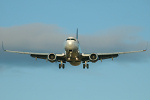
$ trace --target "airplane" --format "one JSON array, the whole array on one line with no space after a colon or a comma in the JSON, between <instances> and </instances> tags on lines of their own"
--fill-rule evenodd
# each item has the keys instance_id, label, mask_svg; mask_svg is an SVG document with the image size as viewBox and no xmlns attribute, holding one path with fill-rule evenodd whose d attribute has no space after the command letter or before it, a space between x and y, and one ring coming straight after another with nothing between
<instances>
[{"instance_id":1,"label":"airplane","mask_svg":"<svg viewBox=\"0 0 150 100\"><path fill-rule=\"evenodd\" d=\"M59 67L59 69L63 68L64 70L65 66L65 63L68 62L73 66L77 66L81 64L82 62L83 64L83 69L87 68L88 69L89 69L89 65L88 62L90 62L94 63L98 61L99 59L102 62L103 59L107 59L111 58L112 60L117 57L121 54L125 54L132 53L143 52L147 50L132 51L126 52L122 52L106 53L95 53L85 54L81 52L80 45L78 38L78 30L77 28L76 37L77 38L72 37L68 37L65 42L64 49L65 49L65 53L60 54L50 53L41 53L27 52L13 51L9 50L5 50L3 45L3 41L2 43L2 47L5 52L17 53L22 54L27 54L36 59L37 61L37 58L42 59L46 59L46 61L49 61L53 63L54 62L60 62Z\"/></svg>"}]
</instances>

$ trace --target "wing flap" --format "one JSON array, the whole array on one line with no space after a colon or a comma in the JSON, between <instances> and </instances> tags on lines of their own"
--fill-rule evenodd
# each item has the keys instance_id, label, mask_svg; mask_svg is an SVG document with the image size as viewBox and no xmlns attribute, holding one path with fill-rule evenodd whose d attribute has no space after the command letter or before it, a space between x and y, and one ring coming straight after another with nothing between
<instances>
[{"instance_id":1,"label":"wing flap","mask_svg":"<svg viewBox=\"0 0 150 100\"><path fill-rule=\"evenodd\" d=\"M100 61L100 59L105 59L114 58L118 57L118 54L112 54L110 55L98 55Z\"/></svg>"},{"instance_id":2,"label":"wing flap","mask_svg":"<svg viewBox=\"0 0 150 100\"><path fill-rule=\"evenodd\" d=\"M49 55L43 55L31 54L30 56L34 58L47 59L47 56Z\"/></svg>"}]
</instances>

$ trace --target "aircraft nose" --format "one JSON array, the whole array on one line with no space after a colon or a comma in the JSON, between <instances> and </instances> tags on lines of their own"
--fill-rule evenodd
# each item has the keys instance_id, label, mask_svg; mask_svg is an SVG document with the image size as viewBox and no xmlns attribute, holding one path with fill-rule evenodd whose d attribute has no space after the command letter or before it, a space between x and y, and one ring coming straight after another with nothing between
<instances>
[{"instance_id":1,"label":"aircraft nose","mask_svg":"<svg viewBox=\"0 0 150 100\"><path fill-rule=\"evenodd\" d=\"M73 42L69 41L68 44L70 46L72 46Z\"/></svg>"},{"instance_id":2,"label":"aircraft nose","mask_svg":"<svg viewBox=\"0 0 150 100\"><path fill-rule=\"evenodd\" d=\"M67 41L65 44L65 50L76 50L77 48L77 47L76 43L75 43L71 41Z\"/></svg>"}]
</instances>

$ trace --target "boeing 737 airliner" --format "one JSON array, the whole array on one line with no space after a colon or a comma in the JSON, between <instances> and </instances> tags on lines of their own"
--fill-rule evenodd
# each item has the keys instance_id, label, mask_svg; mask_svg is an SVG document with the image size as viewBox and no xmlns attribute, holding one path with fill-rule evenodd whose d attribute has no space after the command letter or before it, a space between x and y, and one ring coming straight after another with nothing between
<instances>
[{"instance_id":1,"label":"boeing 737 airliner","mask_svg":"<svg viewBox=\"0 0 150 100\"><path fill-rule=\"evenodd\" d=\"M65 49L65 53L60 54L48 53L39 53L27 52L13 51L9 50L5 50L3 46L3 42L2 45L2 47L4 51L8 52L24 54L28 54L32 57L38 59L36 58L45 59L48 61L53 62L60 62L59 67L59 68L63 68L64 70L65 66L65 63L68 62L72 65L75 66L77 66L81 64L82 61L83 65L83 69L87 68L88 70L89 66L88 62L92 62L94 63L98 61L99 60L107 59L111 58L113 61L113 58L118 57L119 54L123 54L134 53L146 51L146 50L135 51L125 52L106 53L97 53L85 54L80 51L80 45L78 39L78 30L77 28L76 38L72 37L68 37L65 42L64 49Z\"/></svg>"}]
</instances>

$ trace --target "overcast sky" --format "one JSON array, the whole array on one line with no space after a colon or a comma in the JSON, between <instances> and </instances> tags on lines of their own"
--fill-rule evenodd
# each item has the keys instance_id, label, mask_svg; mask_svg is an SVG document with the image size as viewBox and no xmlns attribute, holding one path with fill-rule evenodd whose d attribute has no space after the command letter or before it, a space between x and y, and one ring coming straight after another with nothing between
<instances>
[{"instance_id":1,"label":"overcast sky","mask_svg":"<svg viewBox=\"0 0 150 100\"><path fill-rule=\"evenodd\" d=\"M39 100L43 99L47 100L51 99L56 100L85 100L97 100L101 99L106 100L113 100L111 99L120 100L149 100L150 86L149 88L150 80L149 82L150 72L150 43L147 46L147 42L150 42L150 26L150 0L104 0L106 1L98 0L78 0L74 1L66 0L59 1L55 0L12 0L0 0L0 10L1 14L0 19L0 41L3 41L5 49L24 51L40 52L59 53L63 53L64 51L63 43L68 36L75 36L77 27L79 30L79 39L82 51L82 52L86 53L131 51L138 50L148 49L147 52L137 53L133 54L121 55L112 61L111 59L105 60L101 63L99 60L97 63L89 63L91 68L87 70L83 70L82 65L75 67L67 63L65 70L59 70L58 65L60 63L52 63L39 59L36 61L28 55L15 54L3 52L1 46L0 48L0 100L32 100L34 99Z\"/></svg>"}]
</instances>

